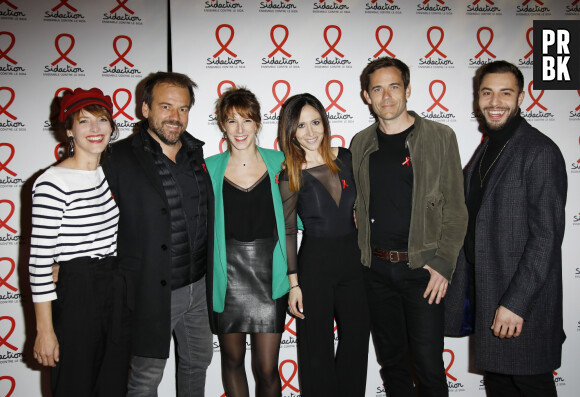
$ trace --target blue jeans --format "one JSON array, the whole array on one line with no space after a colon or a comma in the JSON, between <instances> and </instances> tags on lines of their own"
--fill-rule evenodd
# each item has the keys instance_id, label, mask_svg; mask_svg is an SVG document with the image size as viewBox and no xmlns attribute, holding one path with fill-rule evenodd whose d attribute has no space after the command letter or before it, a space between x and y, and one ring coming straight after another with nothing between
<instances>
[{"instance_id":1,"label":"blue jeans","mask_svg":"<svg viewBox=\"0 0 580 397\"><path fill-rule=\"evenodd\" d=\"M175 337L178 360L177 365L177 396L182 397L193 397L204 396L206 376L206 371L211 361L213 354L213 337L210 329L207 310L205 281L205 277L196 282L173 291L171 297L171 330ZM128 397L157 397L157 389L161 381L167 359L133 356L131 360L131 367L128 384Z\"/></svg>"},{"instance_id":2,"label":"blue jeans","mask_svg":"<svg viewBox=\"0 0 580 397\"><path fill-rule=\"evenodd\" d=\"M428 299L422 297L430 278L430 273L424 268L410 269L405 262L393 263L373 256L370 269L365 272L365 282L371 320L371 330L376 353L381 369L381 374L387 394L392 397L415 396L412 373L409 363L409 353L412 354L414 368L417 379L418 395L423 396L437 397L448 396L448 390L442 355L444 347L444 310L443 303L428 305Z\"/></svg>"}]
</instances>

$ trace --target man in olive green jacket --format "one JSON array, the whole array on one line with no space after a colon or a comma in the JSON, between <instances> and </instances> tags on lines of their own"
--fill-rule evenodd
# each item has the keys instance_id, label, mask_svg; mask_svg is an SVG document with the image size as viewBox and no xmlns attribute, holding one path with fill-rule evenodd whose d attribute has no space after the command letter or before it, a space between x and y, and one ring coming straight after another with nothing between
<instances>
[{"instance_id":1,"label":"man in olive green jacket","mask_svg":"<svg viewBox=\"0 0 580 397\"><path fill-rule=\"evenodd\" d=\"M353 167L358 193L355 206L362 263L370 269L364 274L372 323L373 339L385 387L389 396L403 396L414 395L414 386L409 366L408 351L412 352L418 390L421 396L448 396L442 356L444 313L441 303L453 274L458 254L463 242L467 225L467 212L464 199L462 170L455 134L448 126L424 119L405 107L411 92L409 68L398 59L384 57L368 64L361 76L362 92L379 121L355 135L351 144Z\"/></svg>"}]
</instances>

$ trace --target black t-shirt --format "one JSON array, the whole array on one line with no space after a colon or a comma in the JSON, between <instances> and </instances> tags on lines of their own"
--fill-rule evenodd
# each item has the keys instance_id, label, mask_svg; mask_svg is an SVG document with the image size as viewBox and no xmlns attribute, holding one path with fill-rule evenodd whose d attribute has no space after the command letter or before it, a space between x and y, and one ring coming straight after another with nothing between
<instances>
[{"instance_id":1,"label":"black t-shirt","mask_svg":"<svg viewBox=\"0 0 580 397\"><path fill-rule=\"evenodd\" d=\"M371 236L371 246L391 250L407 250L412 204L413 180L413 169L409 151L406 145L407 138L414 125L406 130L394 135L386 135L377 128L377 134L379 145L379 150L371 154L369 164L370 190L369 217Z\"/></svg>"}]
</instances>

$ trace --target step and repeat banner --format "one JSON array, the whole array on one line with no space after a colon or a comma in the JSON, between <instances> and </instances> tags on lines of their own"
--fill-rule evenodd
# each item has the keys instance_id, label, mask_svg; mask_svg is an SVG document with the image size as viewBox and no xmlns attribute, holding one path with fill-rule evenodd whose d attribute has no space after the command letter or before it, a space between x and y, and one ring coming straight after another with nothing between
<instances>
[{"instance_id":1,"label":"step and repeat banner","mask_svg":"<svg viewBox=\"0 0 580 397\"><path fill-rule=\"evenodd\" d=\"M215 121L214 103L228 86L245 86L256 93L261 102L263 127L259 137L261 146L278 149L276 130L281 103L291 95L308 91L322 100L330 119L334 146L348 146L353 135L375 121L361 97L359 75L367 62L384 55L399 57L410 66L412 92L408 107L424 117L449 124L456 132L464 165L482 139L474 113L473 76L480 64L503 58L520 66L526 79L526 97L521 108L527 120L552 138L562 150L570 174L566 231L563 253L565 343L562 367L554 373L560 396L575 396L580 385L577 373L580 366L580 308L575 303L580 297L580 264L578 248L574 246L580 236L580 91L540 91L533 88L533 20L571 20L580 18L580 0L207 0L203 1L175 0L170 2L173 71L186 73L198 83L197 100L190 114L189 131L206 142L205 153L211 155L226 149ZM48 371L43 371L30 360L35 334L34 314L28 284L28 258L30 226L30 196L33 180L65 153L62 134L52 122L58 97L66 89L98 87L113 98L114 117L123 138L129 135L138 119L135 87L150 72L167 69L167 2L151 0L0 0L0 396L48 396ZM470 340L447 338L443 355L450 392L465 396L485 396L482 377L470 363ZM295 320L288 317L282 340L279 368L284 397L301 396L297 373ZM220 371L219 342L214 338L214 359L209 369L206 391L207 397L224 397ZM371 343L366 396L385 397ZM169 359L159 396L174 396L175 361ZM247 371L251 388L250 344L248 340Z\"/></svg>"},{"instance_id":2,"label":"step and repeat banner","mask_svg":"<svg viewBox=\"0 0 580 397\"><path fill-rule=\"evenodd\" d=\"M276 130L281 104L291 95L308 92L319 98L325 107L331 124L334 146L347 146L354 134L375 121L361 97L359 75L369 61L385 55L398 57L410 66L412 93L407 107L423 117L447 124L457 133L463 164L467 163L482 138L474 112L473 76L478 67L490 61L504 59L520 66L525 77L525 99L522 106L523 115L530 123L548 135L560 146L568 167L569 187L563 273L566 340L562 366L554 373L560 396L575 396L579 388L580 310L576 303L580 297L580 266L578 246L580 233L580 91L542 91L533 88L533 20L570 20L580 18L580 2L576 0L226 0L172 0L171 6L172 59L174 70L188 74L199 86L198 99L190 114L189 132L206 142L205 153L211 155L225 150L226 145L216 124L215 101L229 86L245 86L256 94L261 103L263 125L259 138L260 146L278 149ZM447 338L443 355L449 389L456 396L485 396L482 376L470 365L469 340ZM295 321L288 316L287 331L283 334L279 367L284 397L301 395L297 373ZM366 396L371 397L385 396L371 342ZM219 347L216 341L214 361L209 371L208 396L219 397L224 392L219 379ZM247 372L253 387L248 346Z\"/></svg>"},{"instance_id":3,"label":"step and repeat banner","mask_svg":"<svg viewBox=\"0 0 580 397\"><path fill-rule=\"evenodd\" d=\"M111 96L114 104L114 117L122 137L129 135L137 120L135 112L135 86L149 73L167 68L167 2L153 0L0 0L0 396L27 397L49 395L48 371L41 371L31 358L36 331L28 278L28 265L31 201L31 190L34 179L46 168L55 163L67 151L59 144L65 140L64 131L59 131L53 123L57 102L54 98L62 95L62 91L80 87L85 88L98 87Z\"/></svg>"}]
</instances>

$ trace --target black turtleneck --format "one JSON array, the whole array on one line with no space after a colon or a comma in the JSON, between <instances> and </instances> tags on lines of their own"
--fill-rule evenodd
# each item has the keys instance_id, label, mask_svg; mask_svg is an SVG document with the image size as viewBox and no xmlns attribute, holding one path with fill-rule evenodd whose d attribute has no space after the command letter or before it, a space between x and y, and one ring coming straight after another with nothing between
<instances>
[{"instance_id":1,"label":"black turtleneck","mask_svg":"<svg viewBox=\"0 0 580 397\"><path fill-rule=\"evenodd\" d=\"M509 121L508 121L504 127L498 130L488 130L486 147L480 161L475 164L475 168L472 174L468 193L467 206L469 214L469 219L467 233L464 241L466 258L471 264L475 264L475 228L476 220L487 184L495 170L495 165L501 154L519 126L522 119L519 113Z\"/></svg>"}]
</instances>

